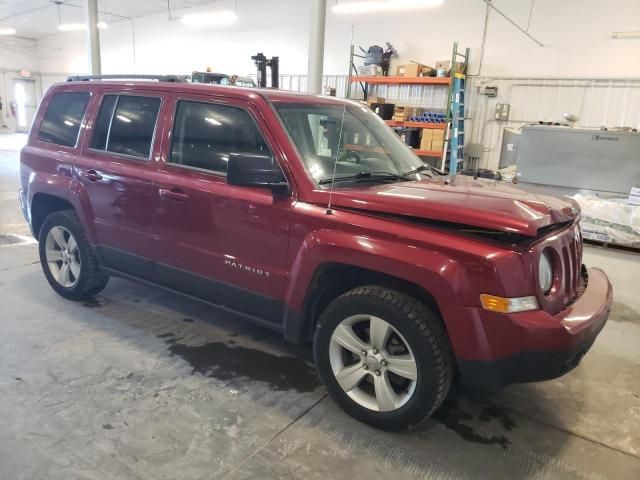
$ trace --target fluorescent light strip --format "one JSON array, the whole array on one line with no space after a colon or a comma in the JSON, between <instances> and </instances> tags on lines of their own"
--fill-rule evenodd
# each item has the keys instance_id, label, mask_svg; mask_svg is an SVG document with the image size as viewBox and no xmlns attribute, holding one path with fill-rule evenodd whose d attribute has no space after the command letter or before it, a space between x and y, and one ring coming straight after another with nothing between
<instances>
[{"instance_id":1,"label":"fluorescent light strip","mask_svg":"<svg viewBox=\"0 0 640 480\"><path fill-rule=\"evenodd\" d=\"M612 38L617 39L640 39L640 31L623 31L621 32L613 32L612 37Z\"/></svg>"},{"instance_id":2,"label":"fluorescent light strip","mask_svg":"<svg viewBox=\"0 0 640 480\"><path fill-rule=\"evenodd\" d=\"M365 13L385 12L435 7L443 4L444 0L381 0L375 1L341 2L331 8L334 13L344 14Z\"/></svg>"},{"instance_id":3,"label":"fluorescent light strip","mask_svg":"<svg viewBox=\"0 0 640 480\"><path fill-rule=\"evenodd\" d=\"M212 12L193 14L187 14L181 17L180 19L182 23L188 26L198 27L211 26L225 26L234 23L238 18L235 12L231 11L218 11L216 12Z\"/></svg>"},{"instance_id":4,"label":"fluorescent light strip","mask_svg":"<svg viewBox=\"0 0 640 480\"><path fill-rule=\"evenodd\" d=\"M0 28L0 35L14 35L16 34L16 30L13 28Z\"/></svg>"}]
</instances>

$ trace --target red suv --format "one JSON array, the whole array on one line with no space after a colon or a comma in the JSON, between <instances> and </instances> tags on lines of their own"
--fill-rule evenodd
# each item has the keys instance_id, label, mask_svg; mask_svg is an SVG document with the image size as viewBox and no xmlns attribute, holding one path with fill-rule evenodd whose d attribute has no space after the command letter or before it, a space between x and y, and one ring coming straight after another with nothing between
<instances>
[{"instance_id":1,"label":"red suv","mask_svg":"<svg viewBox=\"0 0 640 480\"><path fill-rule=\"evenodd\" d=\"M413 427L427 418L441 404L454 380L487 387L558 377L576 366L607 321L613 290L603 271L583 267L578 207L571 200L529 195L511 185L463 176L442 176L432 171L365 105L330 98L276 91L168 82L79 81L52 86L42 101L21 159L21 205L38 244L43 271L54 291L74 301L101 292L112 275L161 286L208 302L225 311L282 333L288 341L312 342L317 369L332 398L348 413L371 425L392 431Z\"/></svg>"}]
</instances>

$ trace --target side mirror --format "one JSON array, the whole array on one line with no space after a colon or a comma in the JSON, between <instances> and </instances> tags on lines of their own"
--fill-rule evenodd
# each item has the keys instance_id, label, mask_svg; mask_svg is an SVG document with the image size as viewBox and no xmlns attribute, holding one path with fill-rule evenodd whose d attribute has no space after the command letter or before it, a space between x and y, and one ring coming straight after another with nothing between
<instances>
[{"instance_id":1,"label":"side mirror","mask_svg":"<svg viewBox=\"0 0 640 480\"><path fill-rule=\"evenodd\" d=\"M275 193L286 194L290 192L288 183L282 171L274 158L268 155L230 153L229 156L227 170L227 182L232 185L260 187L272 189Z\"/></svg>"}]
</instances>

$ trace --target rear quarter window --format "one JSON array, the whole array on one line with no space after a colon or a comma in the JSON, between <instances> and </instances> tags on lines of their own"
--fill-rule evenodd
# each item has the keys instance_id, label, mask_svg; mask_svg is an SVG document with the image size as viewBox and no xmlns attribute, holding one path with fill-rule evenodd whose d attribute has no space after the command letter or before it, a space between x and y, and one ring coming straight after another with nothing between
<instances>
[{"instance_id":1,"label":"rear quarter window","mask_svg":"<svg viewBox=\"0 0 640 480\"><path fill-rule=\"evenodd\" d=\"M119 95L108 94L104 96L95 124L93 137L91 143L91 148L148 160L151 151L157 119L161 102L160 98L154 97Z\"/></svg>"},{"instance_id":2,"label":"rear quarter window","mask_svg":"<svg viewBox=\"0 0 640 480\"><path fill-rule=\"evenodd\" d=\"M89 92L62 92L54 95L49 103L38 132L38 139L42 141L68 147L73 147L76 145L81 124L90 96Z\"/></svg>"}]
</instances>

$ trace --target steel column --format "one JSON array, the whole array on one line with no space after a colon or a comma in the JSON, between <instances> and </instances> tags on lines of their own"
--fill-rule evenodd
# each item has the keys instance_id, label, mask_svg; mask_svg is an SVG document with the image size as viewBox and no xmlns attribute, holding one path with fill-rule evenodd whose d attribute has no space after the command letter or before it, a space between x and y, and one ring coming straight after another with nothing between
<instances>
[{"instance_id":1,"label":"steel column","mask_svg":"<svg viewBox=\"0 0 640 480\"><path fill-rule=\"evenodd\" d=\"M322 89L322 80L324 56L325 31L326 17L326 0L310 0L311 6L310 12L311 16L309 35L308 66L308 80L307 91L310 93L320 94Z\"/></svg>"},{"instance_id":2,"label":"steel column","mask_svg":"<svg viewBox=\"0 0 640 480\"><path fill-rule=\"evenodd\" d=\"M99 30L97 26L98 22L98 7L97 0L85 0L85 23L87 27L87 41L88 61L92 75L101 75L101 66L100 39Z\"/></svg>"}]
</instances>

